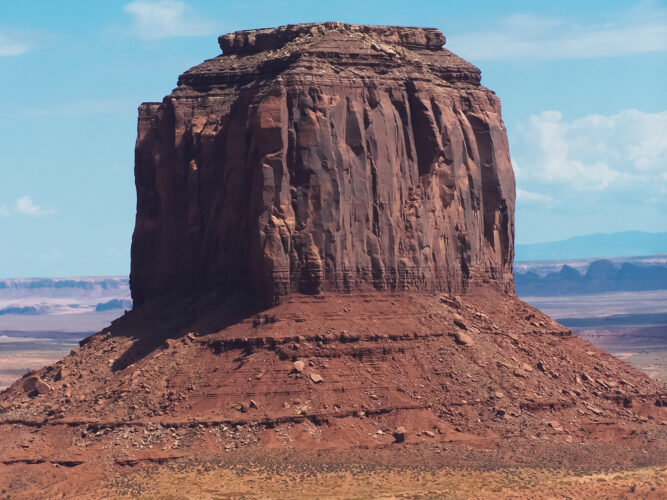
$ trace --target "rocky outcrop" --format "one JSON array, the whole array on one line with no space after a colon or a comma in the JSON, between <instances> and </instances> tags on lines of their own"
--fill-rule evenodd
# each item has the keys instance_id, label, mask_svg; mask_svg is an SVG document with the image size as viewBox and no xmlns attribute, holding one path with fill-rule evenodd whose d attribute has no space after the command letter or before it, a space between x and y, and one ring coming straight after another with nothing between
<instances>
[{"instance_id":1,"label":"rocky outcrop","mask_svg":"<svg viewBox=\"0 0 667 500\"><path fill-rule=\"evenodd\" d=\"M140 105L136 159L137 215L132 247L131 289L135 305L177 289L189 292L215 288L243 288L253 291L262 305L276 304L291 293L318 294L326 291L383 290L462 291L472 284L490 283L505 291L512 288L514 181L499 101L494 93L480 85L480 70L441 47L446 40L438 29L362 26L323 22L238 32L219 37L222 54L188 70L179 79L177 88L161 102Z\"/></svg>"}]
</instances>

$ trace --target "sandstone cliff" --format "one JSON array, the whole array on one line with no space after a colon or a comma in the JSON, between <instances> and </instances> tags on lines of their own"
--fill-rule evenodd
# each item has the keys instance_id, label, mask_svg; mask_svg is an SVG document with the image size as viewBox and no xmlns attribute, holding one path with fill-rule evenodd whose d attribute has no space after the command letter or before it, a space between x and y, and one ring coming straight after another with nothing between
<instances>
[{"instance_id":1,"label":"sandstone cliff","mask_svg":"<svg viewBox=\"0 0 667 500\"><path fill-rule=\"evenodd\" d=\"M324 291L385 290L463 291L472 284L491 283L504 291L513 288L514 181L499 101L494 93L480 85L480 70L444 49L444 35L437 29L363 26L324 22L238 32L219 37L222 54L186 71L178 80L178 87L161 102L140 105L136 160L137 215L132 247L131 289L135 304L175 290L191 292L212 288L247 288L265 305L278 303L290 293L317 294Z\"/></svg>"}]
</instances>

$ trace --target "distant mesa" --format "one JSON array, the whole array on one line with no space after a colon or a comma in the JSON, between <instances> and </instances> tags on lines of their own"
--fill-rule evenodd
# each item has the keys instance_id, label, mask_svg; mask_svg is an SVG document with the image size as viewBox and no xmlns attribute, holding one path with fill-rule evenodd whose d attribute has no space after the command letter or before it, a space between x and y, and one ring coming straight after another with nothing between
<instances>
[{"instance_id":1,"label":"distant mesa","mask_svg":"<svg viewBox=\"0 0 667 500\"><path fill-rule=\"evenodd\" d=\"M636 291L663 290L667 289L667 259L652 259L647 257L645 262L621 262L617 263L604 259L595 260L584 266L585 271L581 272L569 264L563 264L559 271L540 272L540 268L545 267L545 263L536 262L532 264L525 264L521 266L522 271L515 271L516 292L522 296L537 296L591 294L618 291Z\"/></svg>"},{"instance_id":2,"label":"distant mesa","mask_svg":"<svg viewBox=\"0 0 667 500\"><path fill-rule=\"evenodd\" d=\"M32 321L33 326L38 324L50 328L47 322L50 316L59 324L64 324L64 317L71 317L70 326L74 328L76 323L87 324L84 331L93 331L103 326L106 322L100 316L108 316L111 320L111 315L98 315L96 320L87 320L88 313L117 310L121 311L131 309L132 303L130 299L129 280L127 276L105 277L40 278L17 278L0 280L0 315L42 316L44 320L40 322ZM79 319L74 320L73 314Z\"/></svg>"},{"instance_id":3,"label":"distant mesa","mask_svg":"<svg viewBox=\"0 0 667 500\"><path fill-rule=\"evenodd\" d=\"M55 296L60 293L64 293L70 295L79 290L87 294L94 290L107 291L128 289L128 277L81 277L79 278L20 278L0 279L0 295L10 293L19 293L23 291L32 294L39 293L43 296Z\"/></svg>"},{"instance_id":4,"label":"distant mesa","mask_svg":"<svg viewBox=\"0 0 667 500\"><path fill-rule=\"evenodd\" d=\"M106 289L117 289L127 285L127 278L123 278L115 277L111 278L103 277L91 277L89 278L24 278L0 279L0 290L5 289L28 289L32 290L39 289L78 289L89 290L97 288Z\"/></svg>"},{"instance_id":5,"label":"distant mesa","mask_svg":"<svg viewBox=\"0 0 667 500\"><path fill-rule=\"evenodd\" d=\"M117 299L113 299L102 303L98 303L95 308L96 311L106 311L116 309L131 310L133 305L131 300Z\"/></svg>"},{"instance_id":6,"label":"distant mesa","mask_svg":"<svg viewBox=\"0 0 667 500\"><path fill-rule=\"evenodd\" d=\"M0 315L14 314L19 315L36 315L41 313L42 309L38 307L34 306L8 306L0 309Z\"/></svg>"}]
</instances>

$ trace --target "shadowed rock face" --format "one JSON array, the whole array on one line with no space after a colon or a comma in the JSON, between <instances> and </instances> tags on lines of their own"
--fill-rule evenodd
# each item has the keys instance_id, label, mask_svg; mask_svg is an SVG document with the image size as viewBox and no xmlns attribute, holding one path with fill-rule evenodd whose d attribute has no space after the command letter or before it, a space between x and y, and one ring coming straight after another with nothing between
<instances>
[{"instance_id":1,"label":"shadowed rock face","mask_svg":"<svg viewBox=\"0 0 667 500\"><path fill-rule=\"evenodd\" d=\"M292 293L317 294L325 291L382 290L413 290L464 291L469 285L487 282L507 291L513 289L514 181L499 101L494 93L480 85L480 70L441 47L446 39L438 29L363 26L325 23L238 32L219 37L222 54L188 70L179 79L177 88L161 102L140 105L136 159L137 216L132 246L131 290L135 304L175 290L191 293L211 288L251 289L263 305L276 304Z\"/></svg>"}]
</instances>

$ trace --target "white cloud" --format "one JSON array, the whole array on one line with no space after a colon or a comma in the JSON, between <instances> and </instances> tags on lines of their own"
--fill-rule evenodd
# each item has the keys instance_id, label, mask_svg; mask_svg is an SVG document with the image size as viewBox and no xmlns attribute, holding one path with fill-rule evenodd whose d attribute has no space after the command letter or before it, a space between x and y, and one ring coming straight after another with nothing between
<instances>
[{"instance_id":1,"label":"white cloud","mask_svg":"<svg viewBox=\"0 0 667 500\"><path fill-rule=\"evenodd\" d=\"M146 40L152 40L176 37L181 37L207 35L213 32L214 26L210 21L200 18L193 14L191 8L183 2L172 0L149 1L145 0L136 0L125 6L125 11L133 17L135 35Z\"/></svg>"},{"instance_id":2,"label":"white cloud","mask_svg":"<svg viewBox=\"0 0 667 500\"><path fill-rule=\"evenodd\" d=\"M539 60L602 57L667 51L667 9L657 7L651 3L645 3L631 10L616 13L606 23L582 25L575 22L562 19L541 17L528 14L516 14L500 20L495 27L484 31L448 36L449 46L463 57L474 60L523 59Z\"/></svg>"},{"instance_id":3,"label":"white cloud","mask_svg":"<svg viewBox=\"0 0 667 500\"><path fill-rule=\"evenodd\" d=\"M5 56L13 56L25 54L29 51L29 46L18 38L9 34L5 33L0 29L0 57Z\"/></svg>"},{"instance_id":4,"label":"white cloud","mask_svg":"<svg viewBox=\"0 0 667 500\"><path fill-rule=\"evenodd\" d=\"M581 191L647 186L664 190L667 186L667 111L656 113L648 113L629 108L614 115L589 115L567 122L559 111L545 111L538 115L532 115L528 123L518 127L516 155L521 168L517 170L517 178L522 184L531 182L567 185Z\"/></svg>"},{"instance_id":5,"label":"white cloud","mask_svg":"<svg viewBox=\"0 0 667 500\"><path fill-rule=\"evenodd\" d=\"M516 193L517 201L520 202L532 204L537 204L544 205L548 207L553 207L559 204L558 200L551 196L547 194L536 192L528 191L518 188L517 187Z\"/></svg>"},{"instance_id":6,"label":"white cloud","mask_svg":"<svg viewBox=\"0 0 667 500\"><path fill-rule=\"evenodd\" d=\"M33 203L31 197L27 196L23 196L17 199L15 207L18 213L26 215L36 216L47 215L55 213L54 209L45 209Z\"/></svg>"}]
</instances>

